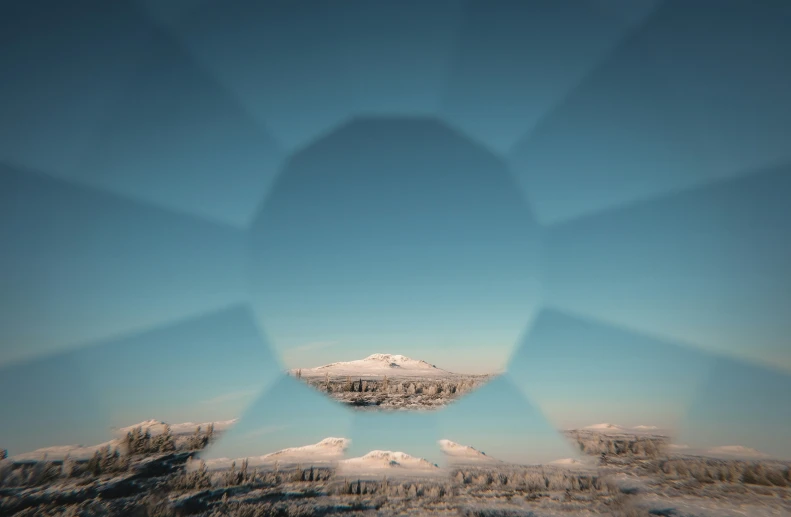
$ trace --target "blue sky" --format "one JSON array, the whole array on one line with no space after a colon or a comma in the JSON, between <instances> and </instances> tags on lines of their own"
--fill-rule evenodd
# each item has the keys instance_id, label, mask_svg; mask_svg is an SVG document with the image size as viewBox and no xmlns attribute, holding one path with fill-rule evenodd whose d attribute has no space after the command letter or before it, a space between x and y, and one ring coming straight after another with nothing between
<instances>
[{"instance_id":1,"label":"blue sky","mask_svg":"<svg viewBox=\"0 0 791 517\"><path fill-rule=\"evenodd\" d=\"M349 438L353 416L352 411L292 377L282 375L269 387L261 392L240 416L240 421L214 445L200 455L203 459L222 458L238 458L259 456L287 448L314 444L328 437Z\"/></svg>"},{"instance_id":2,"label":"blue sky","mask_svg":"<svg viewBox=\"0 0 791 517\"><path fill-rule=\"evenodd\" d=\"M501 369L524 337L512 379L555 422L606 413L624 422L651 415L610 412L612 405L599 401L572 415L577 389L611 396L628 382L657 405L661 419L675 419L679 401L707 399L685 398L701 360L693 348L791 371L788 221L791 217L791 150L784 137L791 133L788 4L721 1L715 13L704 4L654 1L506 2L493 10L485 0L384 3L352 0L336 6L243 0L229 9L226 2L53 2L47 10L21 2L0 8L0 32L8 41L25 40L0 55L0 239L0 340L3 389L30 386L13 401L6 425L12 446L49 445L48 410L64 421L61 441L83 441L128 418L201 419L200 400L215 400L218 415L238 414L269 380L268 365L311 366L388 351L421 358L451 370L479 372ZM678 381L664 387L655 373L636 374L651 360L668 367ZM551 390L549 372L565 370L586 381ZM634 371L618 381L597 379L594 373L623 364ZM584 358L559 364L542 342ZM521 368L547 378L543 388L520 383ZM749 383L761 369L724 369ZM554 309L535 323L537 338L525 335L542 306ZM87 382L120 390L94 393ZM146 357L162 357L148 376ZM87 380L73 373L87 367ZM43 423L32 433L27 421ZM766 419L769 434L778 420Z\"/></svg>"},{"instance_id":3,"label":"blue sky","mask_svg":"<svg viewBox=\"0 0 791 517\"><path fill-rule=\"evenodd\" d=\"M250 275L253 301L264 326L291 367L312 367L339 360L359 359L374 353L397 353L424 359L443 368L464 373L488 373L504 367L510 349L529 320L538 298L537 268L540 240L530 213L503 164L494 155L443 123L430 119L405 119L359 118L294 156L273 188L255 225L251 229ZM311 349L298 356L295 352L306 346ZM334 343L313 349L313 343Z\"/></svg>"},{"instance_id":4,"label":"blue sky","mask_svg":"<svg viewBox=\"0 0 791 517\"><path fill-rule=\"evenodd\" d=\"M680 421L686 414L698 386L705 382L713 363L713 357L697 349L553 309L544 309L539 313L517 348L509 363L508 371L515 385L540 408L558 429L577 428L600 423L611 423L624 426L648 425L676 431Z\"/></svg>"},{"instance_id":5,"label":"blue sky","mask_svg":"<svg viewBox=\"0 0 791 517\"><path fill-rule=\"evenodd\" d=\"M0 392L15 395L7 398L6 413L3 423L3 446L13 454L51 445L94 444L113 438L112 428L124 427L149 419L163 420L170 423L219 421L235 418L282 374L282 367L261 333L249 309L239 306L147 331L65 352L46 358L8 366L0 370Z\"/></svg>"},{"instance_id":6,"label":"blue sky","mask_svg":"<svg viewBox=\"0 0 791 517\"><path fill-rule=\"evenodd\" d=\"M443 455L436 441L440 431L438 424L440 417L437 412L408 412L400 411L381 414L370 412L355 412L349 434L351 443L347 453L348 457L359 457L373 450L397 451L404 452L412 456L426 459L433 463L440 465L443 459Z\"/></svg>"},{"instance_id":7,"label":"blue sky","mask_svg":"<svg viewBox=\"0 0 791 517\"><path fill-rule=\"evenodd\" d=\"M0 311L0 338L4 347L0 364L32 359L41 355L142 331L237 303L244 298L244 233L232 227L202 220L98 190L50 177L45 174L6 165L0 161L0 239L9 244L0 255L4 310Z\"/></svg>"},{"instance_id":8,"label":"blue sky","mask_svg":"<svg viewBox=\"0 0 791 517\"><path fill-rule=\"evenodd\" d=\"M576 456L576 453L567 441L559 434L537 406L531 404L509 375L503 375L440 411L406 412L402 411L386 412L355 411L331 400L291 377L283 377L267 390L245 411L238 425L200 457L207 459L227 457L234 458L257 456L286 448L316 443L327 437L344 437L351 440L345 457L359 457L373 450L400 451L442 465L446 460L437 442L441 439L448 439L464 445L470 445L494 458L509 462L538 463Z\"/></svg>"},{"instance_id":9,"label":"blue sky","mask_svg":"<svg viewBox=\"0 0 791 517\"><path fill-rule=\"evenodd\" d=\"M788 430L791 425L791 407L788 403L788 395L791 391L791 374L776 368L752 365L722 357L714 363L709 374L690 400L690 404L681 421L678 442L696 448L725 445L740 445L756 449L774 457L787 460L791 459L791 442L788 438Z\"/></svg>"},{"instance_id":10,"label":"blue sky","mask_svg":"<svg viewBox=\"0 0 791 517\"><path fill-rule=\"evenodd\" d=\"M559 459L576 457L577 453L566 440L547 419L539 407L532 403L517 387L515 374L507 374L499 377L453 403L447 408L437 413L438 425L441 436L437 439L446 439L475 448L493 458L508 462L525 464L544 463Z\"/></svg>"},{"instance_id":11,"label":"blue sky","mask_svg":"<svg viewBox=\"0 0 791 517\"><path fill-rule=\"evenodd\" d=\"M552 226L547 232L544 262L544 291L547 304L606 322L749 360L791 369L791 349L788 345L791 322L786 310L791 304L791 276L787 273L791 258L791 241L788 237L788 224L791 219L791 205L787 201L791 186L791 164L761 170L750 176L684 191Z\"/></svg>"}]
</instances>

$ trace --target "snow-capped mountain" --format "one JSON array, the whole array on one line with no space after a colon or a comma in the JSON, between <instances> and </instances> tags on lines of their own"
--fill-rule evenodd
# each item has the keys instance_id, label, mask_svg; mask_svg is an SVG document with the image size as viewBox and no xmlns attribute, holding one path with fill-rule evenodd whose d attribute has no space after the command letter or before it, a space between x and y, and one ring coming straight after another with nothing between
<instances>
[{"instance_id":1,"label":"snow-capped mountain","mask_svg":"<svg viewBox=\"0 0 791 517\"><path fill-rule=\"evenodd\" d=\"M582 431L595 432L604 434L617 435L652 435L663 436L667 433L656 426L648 425L640 425L633 427L627 427L610 423L598 423L600 424L589 425L578 430Z\"/></svg>"},{"instance_id":2,"label":"snow-capped mountain","mask_svg":"<svg viewBox=\"0 0 791 517\"><path fill-rule=\"evenodd\" d=\"M234 461L238 467L246 458L249 466L282 464L283 465L303 463L308 464L315 464L330 463L342 459L345 451L348 447L350 440L344 438L328 437L315 444L297 447L288 448L259 456L233 459L221 458L205 460L206 466L210 469L218 469L229 468ZM190 466L196 467L198 462Z\"/></svg>"},{"instance_id":3,"label":"snow-capped mountain","mask_svg":"<svg viewBox=\"0 0 791 517\"><path fill-rule=\"evenodd\" d=\"M619 425L608 423L601 423L587 426L582 429L586 430L597 431L620 432L624 432L627 430Z\"/></svg>"},{"instance_id":4,"label":"snow-capped mountain","mask_svg":"<svg viewBox=\"0 0 791 517\"><path fill-rule=\"evenodd\" d=\"M332 363L314 368L301 368L301 376L323 376L327 375L334 376L382 376L386 375L395 377L402 376L435 376L452 375L452 373L437 367L425 361L411 358L401 355L376 353L363 359L350 361ZM292 374L297 373L297 369L293 369L288 372Z\"/></svg>"},{"instance_id":5,"label":"snow-capped mountain","mask_svg":"<svg viewBox=\"0 0 791 517\"><path fill-rule=\"evenodd\" d=\"M499 460L489 457L484 453L470 446L462 445L447 439L441 439L438 442L442 451L448 458L448 462L453 464L464 463L500 463Z\"/></svg>"},{"instance_id":6,"label":"snow-capped mountain","mask_svg":"<svg viewBox=\"0 0 791 517\"><path fill-rule=\"evenodd\" d=\"M410 475L416 472L422 472L431 473L440 471L438 466L422 458L417 458L403 452L384 451L380 450L374 450L361 457L347 459L339 462L339 471L346 473L364 473L385 471L397 473L397 471L408 471Z\"/></svg>"},{"instance_id":7,"label":"snow-capped mountain","mask_svg":"<svg viewBox=\"0 0 791 517\"><path fill-rule=\"evenodd\" d=\"M315 444L298 447L288 448L262 456L274 460L323 458L332 459L340 458L348 447L350 440L344 438L328 437Z\"/></svg>"}]
</instances>

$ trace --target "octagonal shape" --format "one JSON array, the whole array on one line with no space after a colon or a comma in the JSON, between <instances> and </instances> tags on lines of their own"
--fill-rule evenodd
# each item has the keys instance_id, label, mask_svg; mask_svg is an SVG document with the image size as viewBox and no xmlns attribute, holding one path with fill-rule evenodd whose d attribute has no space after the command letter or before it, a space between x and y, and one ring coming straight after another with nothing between
<instances>
[{"instance_id":1,"label":"octagonal shape","mask_svg":"<svg viewBox=\"0 0 791 517\"><path fill-rule=\"evenodd\" d=\"M537 301L539 238L536 224L502 160L444 123L430 118L355 118L294 155L281 173L252 226L249 271L253 302L261 322L286 365L294 373L337 398L360 407L425 406L429 400L462 393L487 380L485 376L502 370ZM387 404L395 393L403 395L398 403Z\"/></svg>"}]
</instances>

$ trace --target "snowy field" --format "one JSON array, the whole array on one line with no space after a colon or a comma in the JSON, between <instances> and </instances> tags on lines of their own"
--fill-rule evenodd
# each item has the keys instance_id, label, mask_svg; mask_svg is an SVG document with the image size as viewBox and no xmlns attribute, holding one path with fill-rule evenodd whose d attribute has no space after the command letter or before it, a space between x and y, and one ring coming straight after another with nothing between
<instances>
[{"instance_id":1,"label":"snowy field","mask_svg":"<svg viewBox=\"0 0 791 517\"><path fill-rule=\"evenodd\" d=\"M769 458L759 451L731 444L699 450L672 444L666 434L648 426L630 429L608 423L562 432L586 454L581 459L561 458L548 464L528 466L508 463L506 458L490 458L471 445L443 439L435 443L449 461L441 467L406 451L371 451L359 457L347 457L348 438L330 436L316 443L285 449L259 457L201 461L196 455L234 422L173 424L148 421L118 430L116 440L93 446L53 447L0 460L0 514L21 516L48 515L245 516L268 515L372 515L557 516L608 515L618 517L674 516L679 517L791 516L791 464Z\"/></svg>"}]
</instances>

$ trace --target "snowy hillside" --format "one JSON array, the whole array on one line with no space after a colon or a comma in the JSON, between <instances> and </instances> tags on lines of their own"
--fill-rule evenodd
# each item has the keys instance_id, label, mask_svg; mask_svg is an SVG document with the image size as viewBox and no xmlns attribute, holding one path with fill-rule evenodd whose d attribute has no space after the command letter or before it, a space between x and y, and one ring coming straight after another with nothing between
<instances>
[{"instance_id":1,"label":"snowy hillside","mask_svg":"<svg viewBox=\"0 0 791 517\"><path fill-rule=\"evenodd\" d=\"M337 362L314 368L307 368L301 369L301 376L306 377L312 377L328 375L332 377L343 376L373 376L382 377L386 375L392 377L428 377L453 375L453 373L439 368L425 361L410 358L402 355L384 354L373 354L363 359L343 362ZM290 373L295 374L298 369L291 369Z\"/></svg>"},{"instance_id":2,"label":"snowy hillside","mask_svg":"<svg viewBox=\"0 0 791 517\"><path fill-rule=\"evenodd\" d=\"M448 463L452 464L475 463L500 463L499 460L489 457L484 453L470 446L462 445L447 439L438 440L442 452L448 457Z\"/></svg>"},{"instance_id":3,"label":"snowy hillside","mask_svg":"<svg viewBox=\"0 0 791 517\"><path fill-rule=\"evenodd\" d=\"M209 459L205 461L206 466L211 470L230 468L231 464L235 462L238 467L246 458L249 466L273 465L277 464L284 465L305 463L315 465L334 462L343 458L344 452L348 447L350 440L344 438L328 437L315 444L284 449L274 452L254 457L232 459L226 458ZM199 462L196 462L189 467L197 467Z\"/></svg>"},{"instance_id":4,"label":"snowy hillside","mask_svg":"<svg viewBox=\"0 0 791 517\"><path fill-rule=\"evenodd\" d=\"M114 430L115 439L95 445L86 446L79 444L54 446L37 449L33 451L15 455L11 458L16 461L29 461L46 459L56 461L62 460L67 456L75 460L83 460L91 458L95 453L109 446L111 450L122 448L124 439L128 432L136 428L141 428L143 432L148 431L152 437L162 434L168 423L152 419ZM194 433L199 426L202 432L206 432L212 423L214 427L214 432L218 434L230 428L237 420L236 419L223 421L200 423L187 422L170 425L171 433L177 440L183 440Z\"/></svg>"},{"instance_id":5,"label":"snowy hillside","mask_svg":"<svg viewBox=\"0 0 791 517\"><path fill-rule=\"evenodd\" d=\"M45 460L56 461L60 461L67 457L77 461L90 459L95 453L109 446L111 450L121 447L121 440L112 440L99 444L90 446L76 445L55 446L38 449L33 451L12 456L11 459L15 461L40 461Z\"/></svg>"},{"instance_id":6,"label":"snowy hillside","mask_svg":"<svg viewBox=\"0 0 791 517\"><path fill-rule=\"evenodd\" d=\"M202 431L206 431L209 426L213 424L215 433L227 430L235 424L237 419L223 421L199 423L190 422L170 424L171 435L182 435L194 433L199 426ZM163 433L168 423L151 419L115 430L115 435L124 436L129 432L136 428L141 428L144 432L147 431L153 436Z\"/></svg>"}]
</instances>

